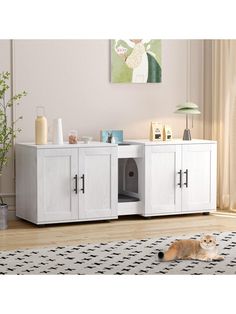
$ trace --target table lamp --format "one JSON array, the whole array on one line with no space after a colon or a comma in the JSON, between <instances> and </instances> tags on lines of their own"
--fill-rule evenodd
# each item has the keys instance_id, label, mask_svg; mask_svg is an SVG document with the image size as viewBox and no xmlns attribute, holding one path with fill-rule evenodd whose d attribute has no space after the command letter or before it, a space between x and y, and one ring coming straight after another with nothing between
<instances>
[{"instance_id":1,"label":"table lamp","mask_svg":"<svg viewBox=\"0 0 236 314\"><path fill-rule=\"evenodd\" d=\"M186 114L186 127L184 131L183 138L183 140L191 140L191 135L190 130L188 127L188 115L193 115L202 113L198 110L198 106L194 103L190 102L187 102L177 106L177 111L176 109L175 113L182 114Z\"/></svg>"}]
</instances>

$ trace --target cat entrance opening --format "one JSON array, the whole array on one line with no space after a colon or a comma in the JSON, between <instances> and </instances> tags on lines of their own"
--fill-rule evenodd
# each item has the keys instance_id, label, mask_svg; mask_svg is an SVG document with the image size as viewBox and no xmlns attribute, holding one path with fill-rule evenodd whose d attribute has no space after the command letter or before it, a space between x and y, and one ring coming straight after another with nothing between
<instances>
[{"instance_id":1,"label":"cat entrance opening","mask_svg":"<svg viewBox=\"0 0 236 314\"><path fill-rule=\"evenodd\" d=\"M140 200L139 197L139 188L138 183L139 179L138 176L139 176L137 164L134 158L122 158L118 160L118 187L119 191L118 196L118 202L122 203L125 202L136 202Z\"/></svg>"}]
</instances>

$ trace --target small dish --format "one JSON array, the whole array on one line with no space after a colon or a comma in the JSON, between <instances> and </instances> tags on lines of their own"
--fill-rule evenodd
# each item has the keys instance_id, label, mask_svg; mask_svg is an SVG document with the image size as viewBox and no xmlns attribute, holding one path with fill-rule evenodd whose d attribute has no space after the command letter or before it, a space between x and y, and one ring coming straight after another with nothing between
<instances>
[{"instance_id":1,"label":"small dish","mask_svg":"<svg viewBox=\"0 0 236 314\"><path fill-rule=\"evenodd\" d=\"M82 136L81 139L85 144L87 144L91 142L92 141L92 137L90 136Z\"/></svg>"}]
</instances>

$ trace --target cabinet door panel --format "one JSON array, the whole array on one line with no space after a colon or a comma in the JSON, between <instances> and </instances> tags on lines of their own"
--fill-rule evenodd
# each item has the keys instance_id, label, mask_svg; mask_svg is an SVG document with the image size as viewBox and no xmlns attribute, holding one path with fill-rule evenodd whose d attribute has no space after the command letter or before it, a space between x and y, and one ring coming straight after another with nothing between
<instances>
[{"instance_id":1,"label":"cabinet door panel","mask_svg":"<svg viewBox=\"0 0 236 314\"><path fill-rule=\"evenodd\" d=\"M188 171L188 184L187 188L185 183L183 186L182 193L182 212L203 211L209 210L215 208L216 196L216 184L215 186L216 178L216 144L195 144L193 145L183 145L182 152L182 166L183 172ZM183 182L186 183L186 174L184 174Z\"/></svg>"},{"instance_id":2,"label":"cabinet door panel","mask_svg":"<svg viewBox=\"0 0 236 314\"><path fill-rule=\"evenodd\" d=\"M181 211L181 189L178 185L180 178L178 173L181 168L181 150L180 146L176 145L168 145L164 146L153 146L146 149L150 152L146 152L146 174L147 172L146 181L146 196L147 194L146 203L146 214L156 214L160 213L167 214L173 212L177 212Z\"/></svg>"},{"instance_id":3,"label":"cabinet door panel","mask_svg":"<svg viewBox=\"0 0 236 314\"><path fill-rule=\"evenodd\" d=\"M74 191L74 185L75 183L73 178L77 173L77 149L43 149L38 152L38 220L41 222L53 222L67 220L65 221L78 219L78 211L77 196Z\"/></svg>"},{"instance_id":4,"label":"cabinet door panel","mask_svg":"<svg viewBox=\"0 0 236 314\"><path fill-rule=\"evenodd\" d=\"M79 206L79 219L84 219L107 218L117 216L117 147L112 147L110 148L83 148L79 149L79 175L80 179Z\"/></svg>"}]
</instances>

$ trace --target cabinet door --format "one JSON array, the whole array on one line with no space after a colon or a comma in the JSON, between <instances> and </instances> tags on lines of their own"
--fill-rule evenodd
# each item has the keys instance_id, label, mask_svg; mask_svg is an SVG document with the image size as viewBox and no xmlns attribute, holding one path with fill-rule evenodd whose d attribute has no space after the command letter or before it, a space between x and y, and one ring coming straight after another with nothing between
<instances>
[{"instance_id":1,"label":"cabinet door","mask_svg":"<svg viewBox=\"0 0 236 314\"><path fill-rule=\"evenodd\" d=\"M79 153L79 219L83 220L90 219L95 219L112 218L117 217L117 203L118 193L117 189L118 184L117 173L118 169L117 160L117 147L103 147L101 148L80 148Z\"/></svg>"},{"instance_id":2,"label":"cabinet door","mask_svg":"<svg viewBox=\"0 0 236 314\"><path fill-rule=\"evenodd\" d=\"M216 144L192 144L188 145L183 145L182 150L182 163L183 177L182 200L182 212L206 211L216 208Z\"/></svg>"},{"instance_id":3,"label":"cabinet door","mask_svg":"<svg viewBox=\"0 0 236 314\"><path fill-rule=\"evenodd\" d=\"M178 184L180 181L180 174L178 173L181 169L181 147L178 145L158 145L154 146L150 146L146 148L145 163L146 170L145 185L145 192L146 198L145 215L160 214L165 214L179 212L181 211L181 188Z\"/></svg>"},{"instance_id":4,"label":"cabinet door","mask_svg":"<svg viewBox=\"0 0 236 314\"><path fill-rule=\"evenodd\" d=\"M78 149L67 149L62 148L58 149L40 149L38 152L38 159L37 170L38 174L37 207L38 222L51 222L70 221L78 219L78 206L77 199L78 197L74 190L75 188L75 180L74 178L77 173L78 167Z\"/></svg>"}]
</instances>

